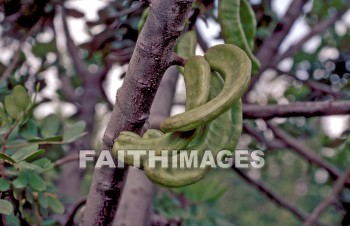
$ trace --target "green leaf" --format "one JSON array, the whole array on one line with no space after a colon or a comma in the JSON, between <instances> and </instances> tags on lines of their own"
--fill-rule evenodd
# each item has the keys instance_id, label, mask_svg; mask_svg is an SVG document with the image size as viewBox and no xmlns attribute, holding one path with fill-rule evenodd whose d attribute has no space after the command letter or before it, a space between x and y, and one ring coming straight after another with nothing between
<instances>
[{"instance_id":1,"label":"green leaf","mask_svg":"<svg viewBox=\"0 0 350 226\"><path fill-rule=\"evenodd\" d=\"M32 120L28 120L25 125L20 128L20 135L26 139L29 140L34 138L37 137L37 127L34 121Z\"/></svg>"},{"instance_id":2,"label":"green leaf","mask_svg":"<svg viewBox=\"0 0 350 226\"><path fill-rule=\"evenodd\" d=\"M44 149L40 149L38 150L30 155L29 155L26 157L25 158L23 161L27 161L30 162L35 159L46 152L45 151Z\"/></svg>"},{"instance_id":3,"label":"green leaf","mask_svg":"<svg viewBox=\"0 0 350 226\"><path fill-rule=\"evenodd\" d=\"M34 46L32 48L32 53L36 56L40 58L44 58L48 52L54 52L56 50L55 43L53 42L43 43L39 43L39 42Z\"/></svg>"},{"instance_id":4,"label":"green leaf","mask_svg":"<svg viewBox=\"0 0 350 226\"><path fill-rule=\"evenodd\" d=\"M15 180L14 179L12 183L15 188L20 189L26 187L28 183L28 181L27 177L23 174L21 172Z\"/></svg>"},{"instance_id":5,"label":"green leaf","mask_svg":"<svg viewBox=\"0 0 350 226\"><path fill-rule=\"evenodd\" d=\"M33 155L40 151L41 152L43 151L39 150L38 149L38 145L36 144L33 144L26 146L17 150L11 157L17 162L23 161L28 158L29 158Z\"/></svg>"},{"instance_id":6,"label":"green leaf","mask_svg":"<svg viewBox=\"0 0 350 226\"><path fill-rule=\"evenodd\" d=\"M7 115L5 111L5 109L3 105L4 104L0 102L0 127L4 125L9 125L11 122Z\"/></svg>"},{"instance_id":7,"label":"green leaf","mask_svg":"<svg viewBox=\"0 0 350 226\"><path fill-rule=\"evenodd\" d=\"M2 199L0 199L0 214L2 214L9 215L13 213L13 207L12 203L11 203L6 200Z\"/></svg>"},{"instance_id":8,"label":"green leaf","mask_svg":"<svg viewBox=\"0 0 350 226\"><path fill-rule=\"evenodd\" d=\"M23 190L21 189L13 189L13 197L17 200L19 201L22 200L23 194Z\"/></svg>"},{"instance_id":9,"label":"green leaf","mask_svg":"<svg viewBox=\"0 0 350 226\"><path fill-rule=\"evenodd\" d=\"M30 99L25 88L23 86L19 85L18 85L14 87L12 95L16 104L21 110L25 111L30 104Z\"/></svg>"},{"instance_id":10,"label":"green leaf","mask_svg":"<svg viewBox=\"0 0 350 226\"><path fill-rule=\"evenodd\" d=\"M5 97L5 101L4 102L6 111L11 117L15 119L19 119L21 116L21 111L17 105L16 104L13 97L8 95L8 96Z\"/></svg>"},{"instance_id":11,"label":"green leaf","mask_svg":"<svg viewBox=\"0 0 350 226\"><path fill-rule=\"evenodd\" d=\"M39 203L42 208L48 208L49 204L48 205L48 200L47 196L44 195L44 193L39 193Z\"/></svg>"},{"instance_id":12,"label":"green leaf","mask_svg":"<svg viewBox=\"0 0 350 226\"><path fill-rule=\"evenodd\" d=\"M305 85L298 87L294 85L293 85L289 87L290 88L286 90L284 94L286 97L291 96L292 96L297 100L303 99L307 97L310 93L310 92L309 88Z\"/></svg>"},{"instance_id":13,"label":"green leaf","mask_svg":"<svg viewBox=\"0 0 350 226\"><path fill-rule=\"evenodd\" d=\"M52 136L54 137L42 138L34 138L27 141L33 143L38 142L43 142L58 141L62 141L63 137L62 139L62 136Z\"/></svg>"},{"instance_id":14,"label":"green leaf","mask_svg":"<svg viewBox=\"0 0 350 226\"><path fill-rule=\"evenodd\" d=\"M57 199L51 196L46 197L48 198L48 202L49 206L52 210L55 213L59 214L63 214L64 212L64 207L62 203Z\"/></svg>"},{"instance_id":15,"label":"green leaf","mask_svg":"<svg viewBox=\"0 0 350 226\"><path fill-rule=\"evenodd\" d=\"M67 143L70 142L71 142L86 134L86 133L83 132L85 128L86 124L84 121L79 121L71 125L69 125L64 128L63 141Z\"/></svg>"},{"instance_id":16,"label":"green leaf","mask_svg":"<svg viewBox=\"0 0 350 226\"><path fill-rule=\"evenodd\" d=\"M11 163L15 163L16 161L9 156L3 153L0 153L0 159L2 159L6 161Z\"/></svg>"},{"instance_id":17,"label":"green leaf","mask_svg":"<svg viewBox=\"0 0 350 226\"><path fill-rule=\"evenodd\" d=\"M41 126L41 132L42 136L46 138L55 136L57 133L59 129L59 119L56 114L51 114L44 118L43 122Z\"/></svg>"},{"instance_id":18,"label":"green leaf","mask_svg":"<svg viewBox=\"0 0 350 226\"><path fill-rule=\"evenodd\" d=\"M40 167L46 171L51 169L53 168L53 164L52 163L49 159L45 158L40 158L42 159L39 159L33 162L32 164L37 165L39 167Z\"/></svg>"},{"instance_id":19,"label":"green leaf","mask_svg":"<svg viewBox=\"0 0 350 226\"><path fill-rule=\"evenodd\" d=\"M11 215L6 216L6 223L10 226L20 226L20 221L16 216L11 214Z\"/></svg>"},{"instance_id":20,"label":"green leaf","mask_svg":"<svg viewBox=\"0 0 350 226\"><path fill-rule=\"evenodd\" d=\"M53 219L50 219L42 221L42 224L40 225L45 226L53 226L60 225L57 220Z\"/></svg>"},{"instance_id":21,"label":"green leaf","mask_svg":"<svg viewBox=\"0 0 350 226\"><path fill-rule=\"evenodd\" d=\"M0 192L8 191L10 189L10 185L9 181L3 178L0 178Z\"/></svg>"},{"instance_id":22,"label":"green leaf","mask_svg":"<svg viewBox=\"0 0 350 226\"><path fill-rule=\"evenodd\" d=\"M39 175L33 172L29 173L29 184L32 189L36 191L44 191L46 188L46 184Z\"/></svg>"},{"instance_id":23,"label":"green leaf","mask_svg":"<svg viewBox=\"0 0 350 226\"><path fill-rule=\"evenodd\" d=\"M33 171L40 174L41 173L45 172L45 170L38 166L34 164L28 163L24 161L17 163L16 165L20 170L25 172L26 171Z\"/></svg>"},{"instance_id":24,"label":"green leaf","mask_svg":"<svg viewBox=\"0 0 350 226\"><path fill-rule=\"evenodd\" d=\"M30 187L26 187L25 190L25 195L26 199L29 203L33 204L34 200L33 191Z\"/></svg>"}]
</instances>

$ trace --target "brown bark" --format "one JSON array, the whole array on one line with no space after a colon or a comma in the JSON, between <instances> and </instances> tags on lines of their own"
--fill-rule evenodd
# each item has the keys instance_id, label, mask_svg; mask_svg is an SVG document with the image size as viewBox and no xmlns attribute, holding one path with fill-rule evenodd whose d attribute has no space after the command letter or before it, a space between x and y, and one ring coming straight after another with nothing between
<instances>
[{"instance_id":1,"label":"brown bark","mask_svg":"<svg viewBox=\"0 0 350 226\"><path fill-rule=\"evenodd\" d=\"M265 105L265 106L249 104L243 104L243 114L245 119L257 119L255 118L269 119L277 117L313 117L318 116L341 115L346 115L350 114L350 101L324 101L320 102L298 102L285 105Z\"/></svg>"},{"instance_id":2,"label":"brown bark","mask_svg":"<svg viewBox=\"0 0 350 226\"><path fill-rule=\"evenodd\" d=\"M134 225L146 226L150 224L152 212L152 201L154 190L154 185L146 176L143 171L134 168L130 168L121 200L118 208L113 226L136 226ZM160 122L169 116L171 111L174 96L178 77L178 72L175 66L172 66L165 72L151 108L149 121L151 128L159 128Z\"/></svg>"},{"instance_id":3,"label":"brown bark","mask_svg":"<svg viewBox=\"0 0 350 226\"><path fill-rule=\"evenodd\" d=\"M121 131L131 131L139 133L143 124L149 115L150 108L163 74L168 67L174 62L174 55L173 51L176 40L181 33L184 27L184 23L192 6L193 0L180 0L166 1L154 0L150 2L150 13L146 22L140 34L133 54L122 86L118 91L115 105L103 138L102 150L111 150L115 139ZM123 189L127 168L119 169L103 168L95 170L92 183L86 205L80 225L88 226L111 225Z\"/></svg>"}]
</instances>

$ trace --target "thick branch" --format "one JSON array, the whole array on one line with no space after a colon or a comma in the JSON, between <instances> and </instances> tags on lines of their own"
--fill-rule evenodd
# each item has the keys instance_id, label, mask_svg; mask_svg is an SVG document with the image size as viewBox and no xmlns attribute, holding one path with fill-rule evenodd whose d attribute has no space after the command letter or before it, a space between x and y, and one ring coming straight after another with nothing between
<instances>
[{"instance_id":1,"label":"thick branch","mask_svg":"<svg viewBox=\"0 0 350 226\"><path fill-rule=\"evenodd\" d=\"M296 153L313 164L325 169L330 175L334 180L340 176L340 172L335 168L316 154L315 152L306 146L303 142L292 137L287 134L286 132L269 122L266 122L269 129L271 129L275 136L281 140L282 141Z\"/></svg>"},{"instance_id":2,"label":"thick branch","mask_svg":"<svg viewBox=\"0 0 350 226\"><path fill-rule=\"evenodd\" d=\"M155 0L151 2L150 13L140 34L125 77L122 87L118 90L117 100L103 138L102 150L111 150L115 139L121 131L131 131L139 133L142 126L148 117L151 104L153 100L163 74L169 65L169 61L173 52L176 40L179 36L184 27L184 23L192 6L193 0L179 0L165 1ZM97 226L110 225L114 216L122 191L127 170L123 169L100 168L95 170L92 183L81 223L81 225L92 225Z\"/></svg>"},{"instance_id":3,"label":"thick branch","mask_svg":"<svg viewBox=\"0 0 350 226\"><path fill-rule=\"evenodd\" d=\"M115 221L113 226L121 226L150 225L152 207L151 209L153 195L155 188L154 184L147 178L143 171L134 168L130 168L123 193L117 212ZM159 129L160 123L162 121L170 115L173 100L178 77L178 72L175 66L171 66L165 73L158 89L153 103L150 112L149 124L152 126L150 127Z\"/></svg>"},{"instance_id":4,"label":"thick branch","mask_svg":"<svg viewBox=\"0 0 350 226\"><path fill-rule=\"evenodd\" d=\"M263 106L259 105L245 104L243 106L243 110L244 118L249 119L257 119L255 118L270 119L276 117L296 117L300 116L307 117L321 116L338 115L345 115L350 114L350 101L324 101L320 102L301 102L293 103L285 105L267 105Z\"/></svg>"},{"instance_id":5,"label":"thick branch","mask_svg":"<svg viewBox=\"0 0 350 226\"><path fill-rule=\"evenodd\" d=\"M319 218L322 213L332 202L336 200L336 197L340 191L344 188L344 184L350 179L350 168L348 168L344 174L336 181L332 189L325 200L318 205L314 210L310 216L305 222L303 225L304 226L310 226L314 225L314 222Z\"/></svg>"},{"instance_id":6,"label":"thick branch","mask_svg":"<svg viewBox=\"0 0 350 226\"><path fill-rule=\"evenodd\" d=\"M254 180L247 175L242 171L236 167L232 167L232 168L238 175L240 177L247 183L261 192L264 196L272 201L277 205L290 212L302 221L304 221L308 218L308 214L305 212L301 210L296 206L292 204L274 191L268 187L264 183ZM318 225L323 225L325 224L318 223Z\"/></svg>"}]
</instances>

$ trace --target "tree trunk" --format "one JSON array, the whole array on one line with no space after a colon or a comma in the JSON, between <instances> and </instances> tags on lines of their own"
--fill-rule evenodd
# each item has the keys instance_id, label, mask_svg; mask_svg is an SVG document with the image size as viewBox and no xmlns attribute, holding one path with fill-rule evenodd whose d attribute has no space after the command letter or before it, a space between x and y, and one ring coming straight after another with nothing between
<instances>
[{"instance_id":1,"label":"tree trunk","mask_svg":"<svg viewBox=\"0 0 350 226\"><path fill-rule=\"evenodd\" d=\"M114 226L133 226L137 225L144 226L150 225L150 218L152 214L152 201L154 190L154 186L142 171L134 168L130 168L124 190L113 225ZM152 128L159 128L160 122L170 115L174 96L178 77L178 72L175 66L172 66L165 72L151 108L149 121Z\"/></svg>"},{"instance_id":2,"label":"tree trunk","mask_svg":"<svg viewBox=\"0 0 350 226\"><path fill-rule=\"evenodd\" d=\"M137 41L122 87L119 89L114 108L103 138L102 147L103 150L111 150L115 139L121 131L131 131L139 133L142 127L149 115L151 105L165 70L177 60L173 52L175 46L176 40L180 35L184 27L184 23L190 11L193 0L172 0L166 1L154 0L150 2L150 13ZM81 225L86 226L90 225L97 226L104 226L111 225L121 194L124 184L127 168L118 168L112 169L104 166L100 169L95 169L92 183L80 226Z\"/></svg>"}]
</instances>

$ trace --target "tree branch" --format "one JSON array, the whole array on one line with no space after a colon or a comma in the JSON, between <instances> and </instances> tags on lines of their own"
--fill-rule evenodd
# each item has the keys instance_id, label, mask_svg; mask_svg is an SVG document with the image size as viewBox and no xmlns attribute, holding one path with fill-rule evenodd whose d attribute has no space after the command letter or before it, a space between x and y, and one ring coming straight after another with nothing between
<instances>
[{"instance_id":1,"label":"tree branch","mask_svg":"<svg viewBox=\"0 0 350 226\"><path fill-rule=\"evenodd\" d=\"M195 29L197 40L197 41L199 45L203 51L204 52L206 52L207 51L209 47L207 42L201 34L200 34L198 25L197 24L199 23L196 23Z\"/></svg>"},{"instance_id":2,"label":"tree branch","mask_svg":"<svg viewBox=\"0 0 350 226\"><path fill-rule=\"evenodd\" d=\"M308 0L293 0L288 9L283 17L282 21L278 23L270 38L267 38L257 53L257 57L261 64L261 71L263 71L271 64L271 60L277 53L280 46L288 34L290 30L301 13L304 6Z\"/></svg>"},{"instance_id":3,"label":"tree branch","mask_svg":"<svg viewBox=\"0 0 350 226\"><path fill-rule=\"evenodd\" d=\"M107 126L103 139L102 146L102 150L111 150L115 139L121 131L131 131L139 133L149 114L150 107L163 74L167 68L177 39L181 33L184 27L184 23L192 6L193 0L178 0L168 1L152 0L150 7L150 13L140 34L125 77L122 87L118 90L116 103L113 110L110 121ZM119 169L103 168L95 170L89 194L81 223L81 225L93 225L95 226L110 225L115 214L124 184L127 168Z\"/></svg>"},{"instance_id":4,"label":"tree branch","mask_svg":"<svg viewBox=\"0 0 350 226\"><path fill-rule=\"evenodd\" d=\"M67 49L67 50L69 53L73 62L76 73L82 75L89 74L89 72L86 65L79 55L79 51L70 35L67 22L67 17L64 6L62 6L61 9L61 16L64 33L66 41Z\"/></svg>"},{"instance_id":5,"label":"tree branch","mask_svg":"<svg viewBox=\"0 0 350 226\"><path fill-rule=\"evenodd\" d=\"M269 150L276 149L281 149L286 148L286 145L282 142L276 139L270 141L266 139L264 135L259 133L255 128L247 123L243 123L243 131L249 134L253 137L259 142L265 145Z\"/></svg>"},{"instance_id":6,"label":"tree branch","mask_svg":"<svg viewBox=\"0 0 350 226\"><path fill-rule=\"evenodd\" d=\"M284 59L292 56L298 52L306 42L316 35L320 35L324 32L336 22L341 19L341 18L349 9L350 4L349 3L345 5L343 9L337 12L337 14L331 17L320 22L313 27L310 32L301 39L295 44L289 47L289 49L274 58L272 65L276 65Z\"/></svg>"},{"instance_id":7,"label":"tree branch","mask_svg":"<svg viewBox=\"0 0 350 226\"><path fill-rule=\"evenodd\" d=\"M16 67L19 61L21 52L23 48L25 40L19 42L18 47L14 54L12 58L12 60L9 65L8 65L0 78L0 81L4 81L8 79L11 75L11 74Z\"/></svg>"},{"instance_id":8,"label":"tree branch","mask_svg":"<svg viewBox=\"0 0 350 226\"><path fill-rule=\"evenodd\" d=\"M258 74L251 79L250 87L247 90L251 90L259 79L261 74L268 68L277 64L286 58L291 57L302 48L303 45L314 36L322 33L325 31L337 21L347 12L350 5L348 1L343 10L339 11L336 15L330 18L320 22L314 26L308 34L303 38L283 53L279 55L277 53L279 47L285 38L292 26L288 26L284 27L290 29L283 29L279 32L274 32L274 34L264 42L257 54L257 56L261 64L261 69ZM288 25L292 25L297 18L296 14L295 14L298 9L300 14L302 7L306 1L301 5L301 1L299 2L295 0L291 5L285 16L285 17L290 18L284 21ZM291 9L295 6L295 10ZM293 20L289 20L289 19L293 18Z\"/></svg>"},{"instance_id":9,"label":"tree branch","mask_svg":"<svg viewBox=\"0 0 350 226\"><path fill-rule=\"evenodd\" d=\"M36 30L40 28L40 24L41 25L43 20L39 20L24 36L19 42L18 47L14 53L13 57L12 55L12 60L3 73L0 78L0 82L3 81L7 80L11 75L11 74L16 67L20 59L21 52L25 43L26 39L32 35Z\"/></svg>"},{"instance_id":10,"label":"tree branch","mask_svg":"<svg viewBox=\"0 0 350 226\"><path fill-rule=\"evenodd\" d=\"M152 207L151 209L153 194L156 186L147 178L143 171L138 169L130 168L123 193L117 212L115 221L113 226L122 226L149 225L151 215ZM176 67L172 65L165 73L158 89L150 111L149 125L154 129L159 129L161 120L162 121L170 115L172 105L172 101L174 98L176 86L179 74Z\"/></svg>"},{"instance_id":11,"label":"tree branch","mask_svg":"<svg viewBox=\"0 0 350 226\"><path fill-rule=\"evenodd\" d=\"M336 179L340 177L340 173L338 169L335 168L327 162L325 161L321 158L312 150L306 146L305 146L303 142L294 138L290 136L285 132L281 129L274 125L270 122L266 122L267 125L269 129L271 129L275 136L281 140L282 141L296 153L305 159L314 164L320 167L325 169L330 175L333 179ZM350 182L346 183L350 185Z\"/></svg>"},{"instance_id":12,"label":"tree branch","mask_svg":"<svg viewBox=\"0 0 350 226\"><path fill-rule=\"evenodd\" d=\"M69 215L68 218L67 223L66 221L65 226L74 226L74 218L79 209L86 204L86 199L82 199L84 200L81 200L77 203L75 205L73 209Z\"/></svg>"},{"instance_id":13,"label":"tree branch","mask_svg":"<svg viewBox=\"0 0 350 226\"><path fill-rule=\"evenodd\" d=\"M325 116L334 115L345 115L350 114L350 101L324 101L320 102L298 102L285 105L269 105L261 106L263 105L243 104L243 114L245 119L257 119L255 118L269 119L277 117L297 117L301 116L306 117Z\"/></svg>"},{"instance_id":14,"label":"tree branch","mask_svg":"<svg viewBox=\"0 0 350 226\"><path fill-rule=\"evenodd\" d=\"M344 184L350 179L350 168L348 168L344 174L340 177L338 179L335 183L332 189L324 201L319 204L308 218L303 225L304 226L311 226L315 223L325 209L334 201L336 200L336 197L340 191L344 188Z\"/></svg>"},{"instance_id":15,"label":"tree branch","mask_svg":"<svg viewBox=\"0 0 350 226\"><path fill-rule=\"evenodd\" d=\"M233 166L232 168L237 174L237 175L247 183L258 190L260 192L267 198L269 199L277 205L284 209L288 211L298 218L299 220L304 221L308 218L308 213L305 212L301 210L296 206L292 204L267 186L264 183L254 180L244 173L244 172L237 168ZM317 224L321 226L325 226L325 224L319 223Z\"/></svg>"},{"instance_id":16,"label":"tree branch","mask_svg":"<svg viewBox=\"0 0 350 226\"><path fill-rule=\"evenodd\" d=\"M274 69L277 73L287 75L303 83L311 88L311 89L320 91L324 93L329 94L335 97L339 97L343 95L345 95L340 91L336 91L334 90L329 86L325 84L321 83L311 80L303 80L299 79L296 75L290 72L279 70L281 69L275 68Z\"/></svg>"},{"instance_id":17,"label":"tree branch","mask_svg":"<svg viewBox=\"0 0 350 226\"><path fill-rule=\"evenodd\" d=\"M79 159L79 154L72 154L70 155L69 155L63 158L57 160L53 163L53 167L58 167L68 163L78 161Z\"/></svg>"}]
</instances>

